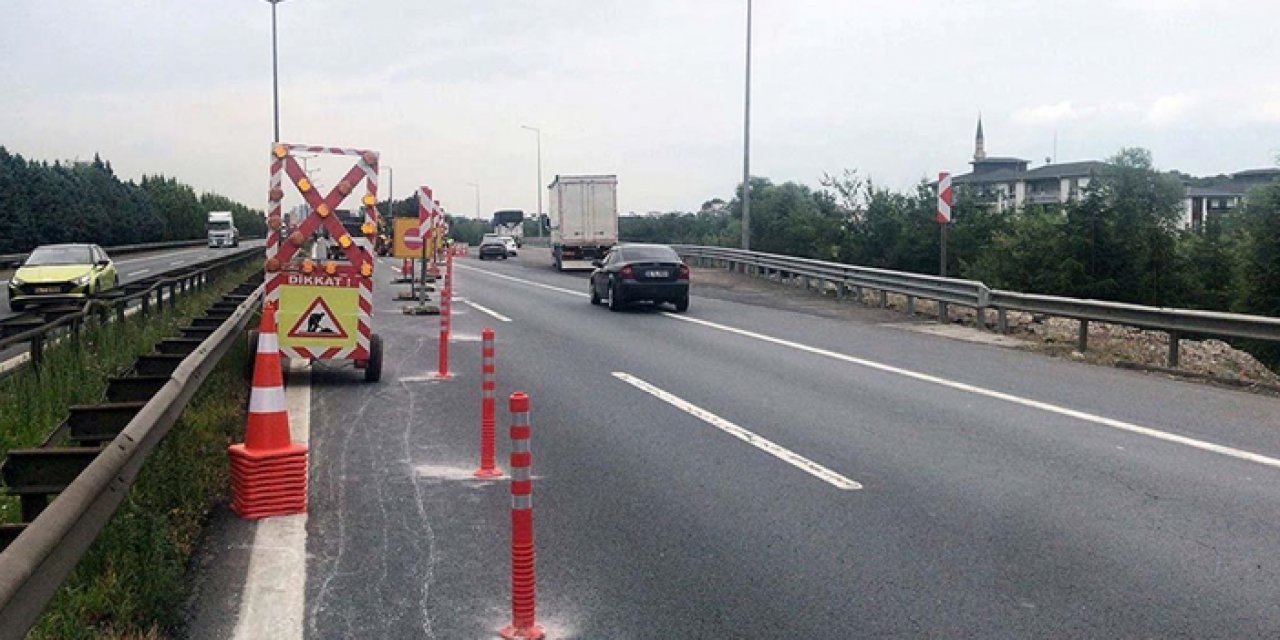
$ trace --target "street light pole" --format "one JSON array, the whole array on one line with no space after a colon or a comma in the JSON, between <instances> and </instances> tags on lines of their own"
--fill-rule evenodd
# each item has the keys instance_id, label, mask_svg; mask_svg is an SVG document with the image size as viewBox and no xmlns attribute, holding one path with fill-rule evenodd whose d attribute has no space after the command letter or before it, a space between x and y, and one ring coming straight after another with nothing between
<instances>
[{"instance_id":1,"label":"street light pole","mask_svg":"<svg viewBox=\"0 0 1280 640\"><path fill-rule=\"evenodd\" d=\"M276 5L284 0L266 0L272 5L272 56L273 82L274 142L280 142L279 92L278 85L277 29Z\"/></svg>"},{"instance_id":2,"label":"street light pole","mask_svg":"<svg viewBox=\"0 0 1280 640\"><path fill-rule=\"evenodd\" d=\"M467 185L475 189L475 215L476 219L482 219L480 212L481 211L480 204L480 187L477 183L469 182L468 181Z\"/></svg>"},{"instance_id":3,"label":"street light pole","mask_svg":"<svg viewBox=\"0 0 1280 640\"><path fill-rule=\"evenodd\" d=\"M542 165L541 146L540 142L541 136L541 132L539 128L523 125L522 128L535 132L537 143L537 195L538 209L536 223L539 238L543 238L543 225L542 221L543 217L542 184Z\"/></svg>"},{"instance_id":4,"label":"street light pole","mask_svg":"<svg viewBox=\"0 0 1280 640\"><path fill-rule=\"evenodd\" d=\"M387 165L381 165L386 170L388 175L387 181L388 189L387 187L388 206L387 219L390 220L394 218L394 201L393 194L394 190L393 185L393 177L394 175L392 167Z\"/></svg>"},{"instance_id":5,"label":"street light pole","mask_svg":"<svg viewBox=\"0 0 1280 640\"><path fill-rule=\"evenodd\" d=\"M747 17L744 116L744 144L743 167L742 200L742 226L741 249L750 250L750 108L751 86L751 42L752 20L752 0L747 0Z\"/></svg>"}]
</instances>

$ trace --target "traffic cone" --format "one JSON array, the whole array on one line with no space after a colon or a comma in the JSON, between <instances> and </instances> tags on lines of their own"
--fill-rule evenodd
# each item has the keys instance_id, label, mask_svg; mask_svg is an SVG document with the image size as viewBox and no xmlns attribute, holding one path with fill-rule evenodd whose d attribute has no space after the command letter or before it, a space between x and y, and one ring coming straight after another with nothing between
<instances>
[{"instance_id":1,"label":"traffic cone","mask_svg":"<svg viewBox=\"0 0 1280 640\"><path fill-rule=\"evenodd\" d=\"M305 512L307 491L307 446L291 441L278 342L275 305L265 305L259 332L244 444L233 444L228 449L231 483L231 509L242 518L254 519Z\"/></svg>"}]
</instances>

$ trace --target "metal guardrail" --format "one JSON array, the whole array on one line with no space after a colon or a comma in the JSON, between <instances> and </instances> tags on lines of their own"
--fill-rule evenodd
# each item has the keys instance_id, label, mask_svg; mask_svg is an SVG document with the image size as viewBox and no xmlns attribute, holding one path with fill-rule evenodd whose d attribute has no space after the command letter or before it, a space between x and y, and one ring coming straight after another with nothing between
<instances>
[{"instance_id":1,"label":"metal guardrail","mask_svg":"<svg viewBox=\"0 0 1280 640\"><path fill-rule=\"evenodd\" d=\"M265 287L259 285L220 325L177 365L170 377L119 433L0 554L0 639L22 638L43 612L45 608L124 499L148 456L174 425L202 383L240 336L259 303Z\"/></svg>"},{"instance_id":2,"label":"metal guardrail","mask_svg":"<svg viewBox=\"0 0 1280 640\"><path fill-rule=\"evenodd\" d=\"M997 331L1004 333L1008 331L1007 312L1016 311L1075 319L1080 323L1077 347L1080 352L1087 350L1088 322L1101 322L1166 332L1170 335L1168 361L1170 367L1178 367L1180 338L1187 334L1280 341L1280 318L1184 309L1153 307L1096 300L1070 298L990 289L981 282L872 268L737 249L688 245L672 245L682 257L723 264L730 269L768 277L777 276L787 282L802 280L807 289L814 278L824 293L834 284L838 296L842 298L850 287L861 297L861 288L880 292L880 306L887 306L886 293L907 295L907 313L913 315L916 298L939 302L939 321L950 322L947 303L974 308L977 326L987 329L987 309L997 311Z\"/></svg>"},{"instance_id":3,"label":"metal guardrail","mask_svg":"<svg viewBox=\"0 0 1280 640\"><path fill-rule=\"evenodd\" d=\"M34 312L15 318L7 318L0 322L0 353L17 344L28 343L30 360L33 366L40 367L44 348L59 330L67 331L74 337L78 335L87 319L96 314L108 318L113 312L117 319L123 318L130 303L139 302L143 313L149 313L154 296L157 310L166 300L175 305L178 293L203 286L215 272L221 271L260 255L261 248L246 248L197 265L179 267L134 283L127 283L118 288L104 292L101 296L86 300L78 309L63 313L54 308L47 316ZM33 320L38 315L47 319Z\"/></svg>"}]
</instances>

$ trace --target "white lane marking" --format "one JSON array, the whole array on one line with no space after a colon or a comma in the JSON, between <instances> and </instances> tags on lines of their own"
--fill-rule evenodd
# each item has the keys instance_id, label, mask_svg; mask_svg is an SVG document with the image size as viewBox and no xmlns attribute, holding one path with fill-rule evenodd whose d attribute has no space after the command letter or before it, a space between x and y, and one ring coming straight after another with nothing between
<instances>
[{"instance_id":1,"label":"white lane marking","mask_svg":"<svg viewBox=\"0 0 1280 640\"><path fill-rule=\"evenodd\" d=\"M666 317L806 352L956 390L1007 402L1128 432L1195 448L1273 467L1280 468L1280 459L1167 432L1144 426L1068 408L1046 402L1035 400L889 365L709 321L667 312L662 312Z\"/></svg>"},{"instance_id":2,"label":"white lane marking","mask_svg":"<svg viewBox=\"0 0 1280 640\"><path fill-rule=\"evenodd\" d=\"M151 272L152 270L148 268L143 268L132 272L127 275L135 276L139 276L144 275Z\"/></svg>"},{"instance_id":3,"label":"white lane marking","mask_svg":"<svg viewBox=\"0 0 1280 640\"><path fill-rule=\"evenodd\" d=\"M464 303L481 312L491 316L501 322L512 322L511 318L505 316L491 309L469 300L463 300Z\"/></svg>"},{"instance_id":4,"label":"white lane marking","mask_svg":"<svg viewBox=\"0 0 1280 640\"><path fill-rule=\"evenodd\" d=\"M455 263L455 266L462 269L478 272L490 276L537 287L581 297L590 297L587 293L567 289L530 280L505 275L482 269Z\"/></svg>"},{"instance_id":5,"label":"white lane marking","mask_svg":"<svg viewBox=\"0 0 1280 640\"><path fill-rule=\"evenodd\" d=\"M666 317L754 339L928 383L1007 402L1112 428L1280 469L1280 459L1159 430L1149 427L1072 409L1049 403L947 379L844 354L709 321L667 312L660 312ZM463 267L492 276L560 292L585 297L587 294L470 267Z\"/></svg>"},{"instance_id":6,"label":"white lane marking","mask_svg":"<svg viewBox=\"0 0 1280 640\"><path fill-rule=\"evenodd\" d=\"M172 266L178 266L186 263L188 261L182 260L176 260L178 261L173 261L168 263Z\"/></svg>"},{"instance_id":7,"label":"white lane marking","mask_svg":"<svg viewBox=\"0 0 1280 640\"><path fill-rule=\"evenodd\" d=\"M801 470L842 490L857 490L862 488L861 484L809 459L781 446L730 421L697 406L625 372L612 372L614 377L635 387L743 441L792 465Z\"/></svg>"},{"instance_id":8,"label":"white lane marking","mask_svg":"<svg viewBox=\"0 0 1280 640\"><path fill-rule=\"evenodd\" d=\"M258 638L302 639L305 609L307 513L295 515L271 517L257 521L239 613L233 638L246 640ZM294 373L285 392L293 441L309 443L311 392L309 366L299 362L290 362L290 370Z\"/></svg>"}]
</instances>

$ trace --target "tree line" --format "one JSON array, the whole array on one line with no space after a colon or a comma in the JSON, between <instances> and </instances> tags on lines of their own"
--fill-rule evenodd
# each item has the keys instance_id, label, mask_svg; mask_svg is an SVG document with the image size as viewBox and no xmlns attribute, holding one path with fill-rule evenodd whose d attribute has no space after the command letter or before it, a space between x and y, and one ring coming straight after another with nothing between
<instances>
[{"instance_id":1,"label":"tree line","mask_svg":"<svg viewBox=\"0 0 1280 640\"><path fill-rule=\"evenodd\" d=\"M1018 210L998 211L962 188L958 189L948 241L948 275L982 281L993 288L1150 305L1226 311L1273 316L1280 315L1280 180L1250 192L1243 208L1210 214L1199 229L1183 229L1184 185L1177 175L1156 171L1149 151L1126 148L1110 159L1077 198L1065 204L1029 205ZM928 274L939 273L939 225L935 222L936 190L924 180L906 193L883 188L849 170L839 174L823 176L820 189L792 182L776 184L765 178L752 177L751 246L753 250ZM731 200L711 199L697 211L628 216L620 219L620 235L630 241L739 246L741 235L741 187ZM1280 349L1261 349L1272 363L1280 362Z\"/></svg>"},{"instance_id":2,"label":"tree line","mask_svg":"<svg viewBox=\"0 0 1280 640\"><path fill-rule=\"evenodd\" d=\"M264 214L215 193L198 194L191 186L161 175L144 176L137 182L120 180L109 164L97 155L89 162L48 162L28 160L0 146L0 254L26 252L39 245L66 242L93 242L105 247L152 242L197 239L205 237L208 211L231 211L242 236L261 236L265 234Z\"/></svg>"}]
</instances>

